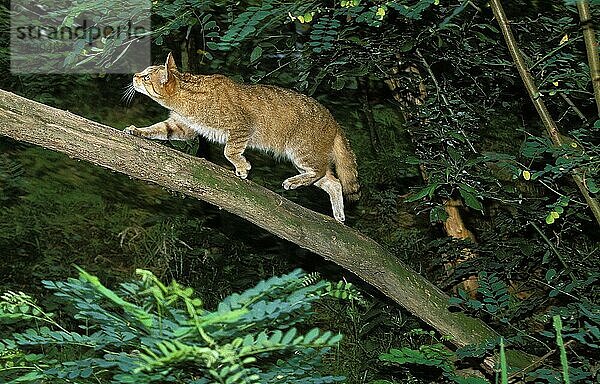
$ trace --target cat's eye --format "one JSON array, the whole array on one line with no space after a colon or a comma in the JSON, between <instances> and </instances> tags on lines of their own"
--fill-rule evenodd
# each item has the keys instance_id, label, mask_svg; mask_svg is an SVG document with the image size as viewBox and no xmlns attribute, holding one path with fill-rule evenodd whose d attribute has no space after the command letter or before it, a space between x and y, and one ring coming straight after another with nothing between
<instances>
[{"instance_id":1,"label":"cat's eye","mask_svg":"<svg viewBox=\"0 0 600 384\"><path fill-rule=\"evenodd\" d=\"M149 81L150 79L150 75L144 75L142 78L143 81Z\"/></svg>"}]
</instances>

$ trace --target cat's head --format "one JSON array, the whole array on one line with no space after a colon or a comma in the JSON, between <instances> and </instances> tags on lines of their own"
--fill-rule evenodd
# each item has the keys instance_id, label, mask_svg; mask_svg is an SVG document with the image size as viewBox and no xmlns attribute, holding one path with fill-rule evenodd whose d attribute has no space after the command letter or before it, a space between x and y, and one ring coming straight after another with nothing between
<instances>
[{"instance_id":1,"label":"cat's head","mask_svg":"<svg viewBox=\"0 0 600 384\"><path fill-rule=\"evenodd\" d=\"M160 103L167 102L169 98L174 96L179 91L179 81L175 75L177 72L177 68L171 52L167 57L165 65L155 66L150 66L141 72L137 73L133 76L133 86L135 90L152 98Z\"/></svg>"}]
</instances>

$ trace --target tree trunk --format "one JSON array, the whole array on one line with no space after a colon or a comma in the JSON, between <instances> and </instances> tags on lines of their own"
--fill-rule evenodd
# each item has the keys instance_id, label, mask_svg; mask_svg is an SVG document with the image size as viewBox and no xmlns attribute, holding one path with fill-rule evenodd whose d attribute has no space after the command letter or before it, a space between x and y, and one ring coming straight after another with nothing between
<instances>
[{"instance_id":1,"label":"tree trunk","mask_svg":"<svg viewBox=\"0 0 600 384\"><path fill-rule=\"evenodd\" d=\"M594 20L593 20L588 0L578 0L576 4L580 18L586 49L591 78L598 114L597 116L600 118L600 58L598 54L598 44L596 38L596 33L594 27Z\"/></svg>"},{"instance_id":2,"label":"tree trunk","mask_svg":"<svg viewBox=\"0 0 600 384\"><path fill-rule=\"evenodd\" d=\"M421 276L400 262L397 258L371 239L331 218L304 208L253 182L237 178L232 171L217 166L203 159L190 156L154 142L123 134L119 131L76 115L35 102L0 89L0 134L67 154L71 157L83 160L206 201L239 216L280 237L293 242L347 269L420 318L443 335L450 336L457 347L480 343L492 338L497 338L498 334L481 321L461 313L448 311L448 296ZM512 351L510 363L513 367L524 367L531 363L533 357L519 351Z\"/></svg>"}]
</instances>

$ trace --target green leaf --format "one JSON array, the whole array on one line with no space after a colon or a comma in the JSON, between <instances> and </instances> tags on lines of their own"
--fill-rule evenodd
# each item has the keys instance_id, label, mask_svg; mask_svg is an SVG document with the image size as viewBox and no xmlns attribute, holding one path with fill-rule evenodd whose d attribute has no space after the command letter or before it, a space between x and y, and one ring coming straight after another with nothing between
<instances>
[{"instance_id":1,"label":"green leaf","mask_svg":"<svg viewBox=\"0 0 600 384\"><path fill-rule=\"evenodd\" d=\"M458 183L459 188L473 194L475 194L478 192L474 188L466 184L462 183L460 183L459 185Z\"/></svg>"},{"instance_id":2,"label":"green leaf","mask_svg":"<svg viewBox=\"0 0 600 384\"><path fill-rule=\"evenodd\" d=\"M332 346L337 344L342 340L343 336L342 334L337 334L330 338L327 342L328 345Z\"/></svg>"},{"instance_id":3,"label":"green leaf","mask_svg":"<svg viewBox=\"0 0 600 384\"><path fill-rule=\"evenodd\" d=\"M500 337L500 353L501 383L504 384L508 384L508 366L505 351L504 337Z\"/></svg>"},{"instance_id":4,"label":"green leaf","mask_svg":"<svg viewBox=\"0 0 600 384\"><path fill-rule=\"evenodd\" d=\"M460 161L463 156L454 148L452 146L448 146L447 151L453 161L458 162Z\"/></svg>"},{"instance_id":5,"label":"green leaf","mask_svg":"<svg viewBox=\"0 0 600 384\"><path fill-rule=\"evenodd\" d=\"M586 184L589 191L594 194L600 192L600 189L594 180L590 178L589 177L586 181Z\"/></svg>"},{"instance_id":6,"label":"green leaf","mask_svg":"<svg viewBox=\"0 0 600 384\"><path fill-rule=\"evenodd\" d=\"M279 330L275 330L268 341L272 344L280 344L280 342L283 336L281 331Z\"/></svg>"},{"instance_id":7,"label":"green leaf","mask_svg":"<svg viewBox=\"0 0 600 384\"><path fill-rule=\"evenodd\" d=\"M325 331L316 341L315 339L315 344L322 344L327 343L328 339L330 339L332 335L332 332L330 331Z\"/></svg>"},{"instance_id":8,"label":"green leaf","mask_svg":"<svg viewBox=\"0 0 600 384\"><path fill-rule=\"evenodd\" d=\"M242 345L245 346L249 346L253 344L254 344L255 341L253 336L252 334L248 334L243 338L243 342Z\"/></svg>"},{"instance_id":9,"label":"green leaf","mask_svg":"<svg viewBox=\"0 0 600 384\"><path fill-rule=\"evenodd\" d=\"M250 62L254 62L259 59L262 55L263 50L260 46L256 46L251 53L250 58Z\"/></svg>"},{"instance_id":10,"label":"green leaf","mask_svg":"<svg viewBox=\"0 0 600 384\"><path fill-rule=\"evenodd\" d=\"M313 328L308 332L304 338L303 342L306 344L310 344L319 334L320 332L319 328Z\"/></svg>"},{"instance_id":11,"label":"green leaf","mask_svg":"<svg viewBox=\"0 0 600 384\"><path fill-rule=\"evenodd\" d=\"M433 183L420 190L420 191L405 200L407 202L413 202L421 199L425 197L426 196L432 197L439 184L437 183Z\"/></svg>"},{"instance_id":12,"label":"green leaf","mask_svg":"<svg viewBox=\"0 0 600 384\"><path fill-rule=\"evenodd\" d=\"M407 164L414 165L418 165L422 162L421 161L420 159L413 156L407 156L404 161Z\"/></svg>"},{"instance_id":13,"label":"green leaf","mask_svg":"<svg viewBox=\"0 0 600 384\"><path fill-rule=\"evenodd\" d=\"M297 332L296 328L291 328L285 335L282 340L281 343L286 345L291 343L295 336L296 336Z\"/></svg>"},{"instance_id":14,"label":"green leaf","mask_svg":"<svg viewBox=\"0 0 600 384\"><path fill-rule=\"evenodd\" d=\"M430 223L443 222L445 222L448 218L448 214L443 207L439 206L434 206L430 211Z\"/></svg>"},{"instance_id":15,"label":"green leaf","mask_svg":"<svg viewBox=\"0 0 600 384\"><path fill-rule=\"evenodd\" d=\"M473 193L469 192L463 188L459 188L459 191L466 205L471 208L481 211L483 211L483 207L481 203Z\"/></svg>"},{"instance_id":16,"label":"green leaf","mask_svg":"<svg viewBox=\"0 0 600 384\"><path fill-rule=\"evenodd\" d=\"M339 77L338 76L332 85L332 89L337 90L341 90L343 87L344 89L345 82L344 78Z\"/></svg>"}]
</instances>

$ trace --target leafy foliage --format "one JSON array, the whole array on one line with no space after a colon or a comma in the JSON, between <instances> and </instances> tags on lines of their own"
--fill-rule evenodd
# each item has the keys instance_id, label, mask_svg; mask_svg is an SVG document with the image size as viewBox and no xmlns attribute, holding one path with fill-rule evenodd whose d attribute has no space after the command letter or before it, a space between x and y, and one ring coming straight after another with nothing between
<instances>
[{"instance_id":1,"label":"leafy foliage","mask_svg":"<svg viewBox=\"0 0 600 384\"><path fill-rule=\"evenodd\" d=\"M340 341L341 336L314 328L304 333L296 328L310 312L311 304L321 296L317 293L324 288L325 282L303 285L303 274L298 270L286 275L269 279L242 293L229 296L220 303L215 311L207 311L191 289L174 282L165 286L150 271L138 270L141 279L121 284L117 291L109 290L95 277L81 270L79 279L71 279L65 282L44 281L44 286L53 291L56 297L74 310L72 331L60 324L53 313L46 312L29 296L23 293L7 292L0 302L0 320L9 322L38 320L38 325L2 338L0 342L2 364L0 375L6 383L35 382L42 380L76 380L80 382L96 382L103 377L117 383L183 382L196 383L259 383L280 382L283 377L287 383L329 383L341 381L341 377L318 377L314 371L324 353Z\"/></svg>"},{"instance_id":2,"label":"leafy foliage","mask_svg":"<svg viewBox=\"0 0 600 384\"><path fill-rule=\"evenodd\" d=\"M2 154L0 157L0 202L4 205L8 205L7 203L14 200L24 193L24 181L23 177L24 171L20 163L9 158L8 154Z\"/></svg>"},{"instance_id":3,"label":"leafy foliage","mask_svg":"<svg viewBox=\"0 0 600 384\"><path fill-rule=\"evenodd\" d=\"M448 350L442 342L436 340L433 344L422 344L418 349L413 349L408 347L404 347L399 349L390 349L388 353L380 354L379 359L389 364L396 365L420 365L438 369L442 371L444 376L453 382L463 384L484 384L490 381L480 377L464 377L457 374L455 365L456 355ZM414 329L411 333L415 335L429 335L432 339L436 339L433 332L427 333L420 329Z\"/></svg>"},{"instance_id":4,"label":"leafy foliage","mask_svg":"<svg viewBox=\"0 0 600 384\"><path fill-rule=\"evenodd\" d=\"M488 275L486 272L480 272L477 277L478 284L477 293L481 295L481 300L471 298L467 292L463 289L458 288L458 297L451 298L450 303L456 305L464 305L473 310L478 311L482 311L494 316L499 316L510 309L511 301L511 297L509 294L507 285L495 274Z\"/></svg>"},{"instance_id":5,"label":"leafy foliage","mask_svg":"<svg viewBox=\"0 0 600 384\"><path fill-rule=\"evenodd\" d=\"M600 338L598 331L599 319L598 306L584 299L575 305L571 305L565 308L558 307L551 309L550 314L557 313L551 317L547 316L536 320L548 323L551 318L555 332L543 331L535 336L517 328L513 322L524 309L525 304L517 300L515 296L509 292L509 287L494 274L489 275L483 272L478 275L478 295L475 299L462 290L458 290L458 297L453 297L449 303L453 305L462 305L465 309L482 316L489 317L512 328L517 334L509 339L509 343L516 345L534 342L539 346L544 346L549 349L549 345L556 343L559 351L563 377L568 363L564 339L576 340L587 349L598 349ZM594 369L588 357L579 355L577 359L573 359L571 363L577 367L570 372L571 382L593 383ZM489 354L499 345L497 341L492 341L484 345L468 346L457 350L457 358L476 358L480 359ZM536 370L529 375L533 378L545 380L550 383L560 383L561 370L551 369L545 367ZM569 293L574 289L586 289L591 282L572 281L568 287L563 291L554 287L548 294L550 298L563 294L575 298ZM556 276L556 271L552 269L546 273L545 280L550 284ZM571 317L568 321L572 326L562 327L561 315ZM562 332L568 330L567 334Z\"/></svg>"},{"instance_id":6,"label":"leafy foliage","mask_svg":"<svg viewBox=\"0 0 600 384\"><path fill-rule=\"evenodd\" d=\"M355 301L360 304L364 305L366 302L364 296L358 288L351 282L341 280L337 282L326 281L325 285L322 291L322 295L331 297L342 300ZM313 272L304 277L304 285L313 284L317 282L321 279L321 275L317 272Z\"/></svg>"}]
</instances>

